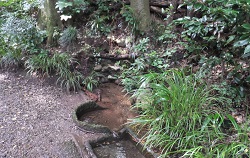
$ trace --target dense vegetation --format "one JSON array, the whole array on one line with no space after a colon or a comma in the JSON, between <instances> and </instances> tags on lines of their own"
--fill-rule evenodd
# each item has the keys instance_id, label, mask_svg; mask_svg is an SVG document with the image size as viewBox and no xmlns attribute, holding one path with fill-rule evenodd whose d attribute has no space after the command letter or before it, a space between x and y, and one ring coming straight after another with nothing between
<instances>
[{"instance_id":1,"label":"dense vegetation","mask_svg":"<svg viewBox=\"0 0 250 158\"><path fill-rule=\"evenodd\" d=\"M102 75L94 71L94 67L102 62L101 55L106 51L106 57L110 55L111 50L115 52L112 57L117 57L127 51L128 60L115 61L115 66L120 66L121 72L114 75L121 80L125 90L136 100L134 107L141 116L131 120L131 126L136 130L146 131L141 141L147 146L154 148L161 153L161 157L175 156L180 157L250 157L249 122L248 116L250 71L249 67L250 45L250 5L248 0L220 0L214 1L210 0L202 1L190 0L180 4L175 8L169 7L162 9L162 14L154 14L156 20L152 24L146 31L140 29L138 19L134 17L133 12L129 5L115 0L95 0L75 1L58 0L55 6L59 11L64 28L54 28L53 37L54 45L47 45L48 30L38 27L38 19L41 3L35 0L10 0L0 2L0 60L1 68L11 70L19 68L25 68L29 74L44 76L57 75L57 83L68 91L76 91L84 87L91 90L97 85ZM98 46L80 45L82 37L106 40L114 34L124 34L125 47L112 50L113 41L109 42L109 50L105 47ZM83 66L82 61L93 57L94 64L87 72L83 72L79 67ZM165 17L168 24L164 26L164 15L178 14L180 8L188 13L175 18L169 23L169 17Z\"/></svg>"}]
</instances>

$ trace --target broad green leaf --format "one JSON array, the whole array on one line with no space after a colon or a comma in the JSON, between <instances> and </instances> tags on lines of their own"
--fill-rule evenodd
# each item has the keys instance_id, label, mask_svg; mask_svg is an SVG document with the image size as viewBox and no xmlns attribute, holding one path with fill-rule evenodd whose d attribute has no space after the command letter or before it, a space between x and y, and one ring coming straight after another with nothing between
<instances>
[{"instance_id":1,"label":"broad green leaf","mask_svg":"<svg viewBox=\"0 0 250 158\"><path fill-rule=\"evenodd\" d=\"M229 115L228 113L227 117L231 122L233 125L235 129L239 131L240 129L240 127L232 116L233 115Z\"/></svg>"},{"instance_id":2,"label":"broad green leaf","mask_svg":"<svg viewBox=\"0 0 250 158\"><path fill-rule=\"evenodd\" d=\"M246 81L246 82L250 83L250 75L245 79Z\"/></svg>"},{"instance_id":3,"label":"broad green leaf","mask_svg":"<svg viewBox=\"0 0 250 158\"><path fill-rule=\"evenodd\" d=\"M233 35L229 36L229 39L227 40L225 45L227 45L235 39L235 35Z\"/></svg>"},{"instance_id":4,"label":"broad green leaf","mask_svg":"<svg viewBox=\"0 0 250 158\"><path fill-rule=\"evenodd\" d=\"M248 45L247 45L244 51L244 55L243 53L242 57L246 58L244 57L249 57L250 55L250 44Z\"/></svg>"},{"instance_id":5,"label":"broad green leaf","mask_svg":"<svg viewBox=\"0 0 250 158\"><path fill-rule=\"evenodd\" d=\"M248 30L250 30L250 24L248 23L244 24L243 23L242 27Z\"/></svg>"},{"instance_id":6,"label":"broad green leaf","mask_svg":"<svg viewBox=\"0 0 250 158\"><path fill-rule=\"evenodd\" d=\"M234 43L234 47L238 47L247 45L249 43L248 39L243 40L239 41L238 41Z\"/></svg>"}]
</instances>

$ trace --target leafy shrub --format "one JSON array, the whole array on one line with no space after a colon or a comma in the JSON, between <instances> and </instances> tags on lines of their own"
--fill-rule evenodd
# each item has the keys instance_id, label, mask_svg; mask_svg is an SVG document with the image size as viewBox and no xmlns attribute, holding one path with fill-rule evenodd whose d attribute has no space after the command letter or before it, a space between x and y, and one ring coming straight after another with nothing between
<instances>
[{"instance_id":1,"label":"leafy shrub","mask_svg":"<svg viewBox=\"0 0 250 158\"><path fill-rule=\"evenodd\" d=\"M60 0L56 2L56 8L60 9L58 10L60 11L64 14L69 14L80 13L81 11L85 11L89 5L89 2L86 0L82 1L84 0L75 0L72 2L71 2L64 0Z\"/></svg>"},{"instance_id":2,"label":"leafy shrub","mask_svg":"<svg viewBox=\"0 0 250 158\"><path fill-rule=\"evenodd\" d=\"M19 64L20 66L22 62L21 58L22 60L22 51L20 49L16 49L12 47L9 47L5 42L3 38L4 37L0 37L0 64L2 68L7 68L7 69L11 68L15 68L19 66Z\"/></svg>"},{"instance_id":3,"label":"leafy shrub","mask_svg":"<svg viewBox=\"0 0 250 158\"><path fill-rule=\"evenodd\" d=\"M40 45L44 38L44 33L40 31L38 31L36 27L36 23L34 19L30 18L21 19L16 17L12 15L8 15L6 20L2 25L0 30L0 34L3 38L6 44L10 47L12 47L16 49L22 49L20 50L31 52Z\"/></svg>"},{"instance_id":4,"label":"leafy shrub","mask_svg":"<svg viewBox=\"0 0 250 158\"><path fill-rule=\"evenodd\" d=\"M94 70L91 74L84 78L83 82L82 82L84 86L88 89L86 90L92 91L94 87L96 87L99 83L97 79L98 75Z\"/></svg>"},{"instance_id":5,"label":"leafy shrub","mask_svg":"<svg viewBox=\"0 0 250 158\"><path fill-rule=\"evenodd\" d=\"M95 35L99 35L101 34L106 35L112 31L112 29L110 25L107 23L109 22L116 17L115 16L112 12L110 12L112 4L113 4L117 1L109 0L98 0L96 1L97 9L91 16L91 20L85 25L89 27L90 27L91 31L90 34Z\"/></svg>"},{"instance_id":6,"label":"leafy shrub","mask_svg":"<svg viewBox=\"0 0 250 158\"><path fill-rule=\"evenodd\" d=\"M0 59L0 64L2 68L10 69L11 68L15 68L19 67L22 63L22 55L21 50L17 49L16 50L12 49L14 50L9 51L11 50L8 50L2 54L2 57Z\"/></svg>"},{"instance_id":7,"label":"leafy shrub","mask_svg":"<svg viewBox=\"0 0 250 158\"><path fill-rule=\"evenodd\" d=\"M136 58L134 63L132 63L128 69L126 65L123 66L124 70L121 75L120 77L122 78L122 84L124 85L124 89L128 92L130 93L139 88L139 86L138 81L140 77L139 76L143 74L146 68L145 61L143 58Z\"/></svg>"},{"instance_id":8,"label":"leafy shrub","mask_svg":"<svg viewBox=\"0 0 250 158\"><path fill-rule=\"evenodd\" d=\"M186 76L182 71L174 70L170 70L162 73L153 73L142 75L140 83L140 87L133 96L138 97L134 108L140 110L140 116L131 120L131 125L135 126L136 129L145 131L146 128L147 132L143 137L142 141L146 147L159 148L161 152L161 157L166 157L170 156L179 157L216 157L220 158L225 157L238 157L249 154L249 142L246 129L240 128L232 116L224 114L218 105L220 103L226 104L231 102L223 97L211 95L211 89L197 79L194 75ZM233 130L223 130L226 121L231 122L229 127Z\"/></svg>"},{"instance_id":9,"label":"leafy shrub","mask_svg":"<svg viewBox=\"0 0 250 158\"><path fill-rule=\"evenodd\" d=\"M25 63L25 66L27 70L28 68L28 73L31 74L36 73L40 73L44 75L49 75L51 72L53 68L53 66L51 60L51 59L46 51L43 50L42 52L36 55L32 55Z\"/></svg>"},{"instance_id":10,"label":"leafy shrub","mask_svg":"<svg viewBox=\"0 0 250 158\"><path fill-rule=\"evenodd\" d=\"M63 48L67 48L67 50L68 50L73 48L75 43L76 43L77 37L77 32L76 28L69 26L71 27L69 27L63 31L62 35L59 39L59 43Z\"/></svg>"},{"instance_id":11,"label":"leafy shrub","mask_svg":"<svg viewBox=\"0 0 250 158\"><path fill-rule=\"evenodd\" d=\"M248 82L249 75L245 75L245 77L243 77L242 73L249 74L249 71L241 71L243 68L240 71L242 72L233 74L228 72L228 70L231 72L237 72L240 65L242 65L242 60L248 63L247 58L250 53L249 37L250 33L250 25L247 20L250 14L250 7L245 4L249 4L247 0L238 1L234 0L226 1L215 1L209 0L204 2L196 1L190 1L186 2L188 7L187 8L196 12L202 13L200 16L192 17L186 17L175 20L175 24L183 26L183 31L181 34L184 39L188 42L188 47L185 48L190 52L191 55L197 54L202 57L202 61L200 64L209 71L216 66L220 66L222 68L222 72L220 76L223 79L227 78L231 78L234 80L241 80L241 82ZM213 66L207 67L211 63L213 63Z\"/></svg>"},{"instance_id":12,"label":"leafy shrub","mask_svg":"<svg viewBox=\"0 0 250 158\"><path fill-rule=\"evenodd\" d=\"M64 70L59 72L58 75L59 73L59 77L57 81L57 82L62 88L66 88L67 91L74 90L72 91L76 91L80 89L81 87L81 85L80 85L83 79L83 77L81 73L76 71L72 72L70 70L66 69Z\"/></svg>"},{"instance_id":13,"label":"leafy shrub","mask_svg":"<svg viewBox=\"0 0 250 158\"><path fill-rule=\"evenodd\" d=\"M131 29L132 33L135 34L135 35L140 33L139 24L138 20L133 16L133 12L131 7L126 5L124 5L121 11L121 15L125 18L125 20L128 24L128 25Z\"/></svg>"}]
</instances>

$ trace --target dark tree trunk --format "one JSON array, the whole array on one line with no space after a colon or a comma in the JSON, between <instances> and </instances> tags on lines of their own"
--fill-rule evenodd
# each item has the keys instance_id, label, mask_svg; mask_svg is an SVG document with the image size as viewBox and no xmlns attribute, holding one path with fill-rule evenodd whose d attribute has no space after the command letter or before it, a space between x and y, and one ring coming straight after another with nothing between
<instances>
[{"instance_id":1,"label":"dark tree trunk","mask_svg":"<svg viewBox=\"0 0 250 158\"><path fill-rule=\"evenodd\" d=\"M44 0L44 8L40 10L38 22L38 26L42 29L46 29L47 33L47 45L49 46L53 44L54 44L53 33L54 35L55 28L61 29L62 27L62 23L60 19L60 16L57 11L55 7L56 1L57 0Z\"/></svg>"},{"instance_id":2,"label":"dark tree trunk","mask_svg":"<svg viewBox=\"0 0 250 158\"><path fill-rule=\"evenodd\" d=\"M132 9L134 13L135 18L138 20L139 24L139 29L143 31L147 31L149 28L150 22L151 24L150 9L149 4L149 0L131 0L130 3Z\"/></svg>"}]
</instances>

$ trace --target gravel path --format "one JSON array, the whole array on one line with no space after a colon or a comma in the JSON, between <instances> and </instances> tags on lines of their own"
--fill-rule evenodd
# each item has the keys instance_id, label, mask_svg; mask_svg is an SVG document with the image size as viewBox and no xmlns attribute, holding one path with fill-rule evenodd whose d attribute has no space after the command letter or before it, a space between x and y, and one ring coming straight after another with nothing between
<instances>
[{"instance_id":1,"label":"gravel path","mask_svg":"<svg viewBox=\"0 0 250 158\"><path fill-rule=\"evenodd\" d=\"M87 101L87 97L83 93L75 94L67 94L54 86L49 85L48 82L23 75L20 72L19 74L3 72L0 71L0 157L33 158L37 158L76 157L73 153L67 152L68 148L64 144L70 144L72 138L71 133L77 134L86 139L93 137L96 137L96 134L86 133L78 129L74 124L71 118L71 115L73 111L78 105Z\"/></svg>"}]
</instances>

